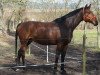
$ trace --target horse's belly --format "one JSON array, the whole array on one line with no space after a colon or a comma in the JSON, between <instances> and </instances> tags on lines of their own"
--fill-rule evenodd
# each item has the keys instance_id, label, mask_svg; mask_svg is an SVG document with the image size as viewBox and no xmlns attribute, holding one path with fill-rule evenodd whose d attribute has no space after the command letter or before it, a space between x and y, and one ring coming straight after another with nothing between
<instances>
[{"instance_id":1,"label":"horse's belly","mask_svg":"<svg viewBox=\"0 0 100 75\"><path fill-rule=\"evenodd\" d=\"M57 40L53 40L45 39L40 39L33 41L43 45L56 45L57 44Z\"/></svg>"}]
</instances>

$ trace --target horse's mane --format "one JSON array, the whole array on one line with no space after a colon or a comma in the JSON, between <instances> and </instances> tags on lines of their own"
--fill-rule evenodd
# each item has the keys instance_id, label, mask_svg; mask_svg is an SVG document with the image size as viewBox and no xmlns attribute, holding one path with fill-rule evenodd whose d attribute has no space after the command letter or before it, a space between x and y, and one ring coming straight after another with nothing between
<instances>
[{"instance_id":1,"label":"horse's mane","mask_svg":"<svg viewBox=\"0 0 100 75\"><path fill-rule=\"evenodd\" d=\"M82 8L80 8L75 10L71 12L70 12L67 14L61 17L54 20L53 21L53 22L60 23L64 22L66 19L67 18L68 18L77 14Z\"/></svg>"}]
</instances>

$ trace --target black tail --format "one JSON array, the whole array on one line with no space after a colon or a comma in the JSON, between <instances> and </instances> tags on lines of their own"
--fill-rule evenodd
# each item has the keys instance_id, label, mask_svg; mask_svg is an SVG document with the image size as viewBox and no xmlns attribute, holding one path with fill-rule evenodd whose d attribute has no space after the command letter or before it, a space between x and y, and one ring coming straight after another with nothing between
<instances>
[{"instance_id":1,"label":"black tail","mask_svg":"<svg viewBox=\"0 0 100 75\"><path fill-rule=\"evenodd\" d=\"M16 29L15 36L15 57L17 57L18 52L17 48L17 44L18 34L17 30L19 26L21 23L19 23Z\"/></svg>"},{"instance_id":2,"label":"black tail","mask_svg":"<svg viewBox=\"0 0 100 75\"><path fill-rule=\"evenodd\" d=\"M17 43L18 35L17 30L16 28L15 37L15 56L16 58L18 53L17 48Z\"/></svg>"}]
</instances>

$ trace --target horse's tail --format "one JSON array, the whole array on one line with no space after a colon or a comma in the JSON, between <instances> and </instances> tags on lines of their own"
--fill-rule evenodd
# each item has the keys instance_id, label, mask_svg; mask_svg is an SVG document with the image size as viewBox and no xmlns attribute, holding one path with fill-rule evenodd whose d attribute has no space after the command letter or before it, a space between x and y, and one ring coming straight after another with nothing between
<instances>
[{"instance_id":1,"label":"horse's tail","mask_svg":"<svg viewBox=\"0 0 100 75\"><path fill-rule=\"evenodd\" d=\"M22 23L19 23L16 29L15 36L15 57L17 57L18 52L17 48L17 44L18 34L17 29L18 31L18 26Z\"/></svg>"},{"instance_id":2,"label":"horse's tail","mask_svg":"<svg viewBox=\"0 0 100 75\"><path fill-rule=\"evenodd\" d=\"M17 48L17 43L18 35L17 30L16 28L15 37L15 57L17 57L17 51L18 53Z\"/></svg>"}]
</instances>

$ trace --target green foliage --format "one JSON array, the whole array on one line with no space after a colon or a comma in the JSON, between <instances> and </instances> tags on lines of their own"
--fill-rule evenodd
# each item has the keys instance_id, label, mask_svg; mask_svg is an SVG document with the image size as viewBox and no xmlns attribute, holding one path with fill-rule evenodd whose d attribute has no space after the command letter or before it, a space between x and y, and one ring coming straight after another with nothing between
<instances>
[{"instance_id":1,"label":"green foliage","mask_svg":"<svg viewBox=\"0 0 100 75\"><path fill-rule=\"evenodd\" d=\"M93 51L100 51L100 49L98 49L97 44L98 40L97 42L97 36L99 36L100 38L100 35L97 35L97 30L96 29L92 29L92 30L87 29L85 32L86 32L86 38L87 36L86 41L86 45L85 43L87 50L89 48ZM74 45L78 45L81 44L82 46L83 42L83 40L82 42L83 38L84 30L75 30L74 33L72 42ZM100 43L99 41L99 45L100 47ZM100 32L99 31L99 33L100 33ZM100 40L100 39L99 38L99 40Z\"/></svg>"}]
</instances>

